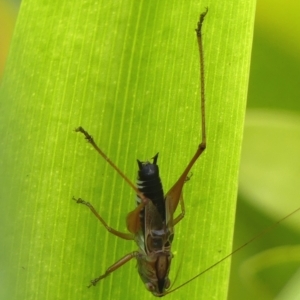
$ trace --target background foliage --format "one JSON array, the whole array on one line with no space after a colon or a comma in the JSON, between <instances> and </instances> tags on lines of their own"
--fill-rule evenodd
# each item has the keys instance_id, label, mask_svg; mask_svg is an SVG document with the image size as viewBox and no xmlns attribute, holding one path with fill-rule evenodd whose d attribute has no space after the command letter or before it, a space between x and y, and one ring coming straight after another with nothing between
<instances>
[{"instance_id":1,"label":"background foliage","mask_svg":"<svg viewBox=\"0 0 300 300\"><path fill-rule=\"evenodd\" d=\"M248 101L240 174L239 193L235 234L235 246L240 245L263 229L299 207L299 179L300 173L299 156L300 126L300 94L299 90L300 46L298 37L300 32L300 23L297 16L300 7L298 1L291 1L288 6L282 6L280 1L258 1L255 26ZM282 224L274 231L237 254L233 259L229 299L239 299L242 294L244 299L297 299L299 295L299 252L298 248L299 240L299 212Z\"/></svg>"}]
</instances>

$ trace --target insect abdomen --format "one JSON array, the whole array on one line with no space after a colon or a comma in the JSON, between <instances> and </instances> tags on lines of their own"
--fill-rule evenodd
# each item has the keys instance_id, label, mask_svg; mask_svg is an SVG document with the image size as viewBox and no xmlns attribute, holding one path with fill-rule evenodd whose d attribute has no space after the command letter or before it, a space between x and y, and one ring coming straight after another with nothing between
<instances>
[{"instance_id":1,"label":"insect abdomen","mask_svg":"<svg viewBox=\"0 0 300 300\"><path fill-rule=\"evenodd\" d=\"M163 222L165 219L165 207L164 194L162 184L159 175L159 169L156 163L158 158L158 152L153 159L153 163L147 162L142 162L138 160L139 169L138 174L137 186L138 190L142 192L148 199L150 199L156 208L160 215ZM138 195L137 197L138 204L141 201Z\"/></svg>"}]
</instances>

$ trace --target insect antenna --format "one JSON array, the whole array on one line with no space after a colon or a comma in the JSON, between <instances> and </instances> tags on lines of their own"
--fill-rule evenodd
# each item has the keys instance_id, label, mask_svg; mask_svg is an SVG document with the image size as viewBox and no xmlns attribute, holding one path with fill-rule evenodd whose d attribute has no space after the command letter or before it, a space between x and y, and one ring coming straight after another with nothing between
<instances>
[{"instance_id":1,"label":"insect antenna","mask_svg":"<svg viewBox=\"0 0 300 300\"><path fill-rule=\"evenodd\" d=\"M255 236L246 242L218 261L210 266L191 278L187 281L181 284L175 288L171 290L166 292L165 294L169 294L179 289L188 284L207 272L223 262L224 261L244 248L249 244L260 239L280 225L280 224L293 215L300 211L300 207L299 207L287 215L271 225L260 232Z\"/></svg>"}]
</instances>

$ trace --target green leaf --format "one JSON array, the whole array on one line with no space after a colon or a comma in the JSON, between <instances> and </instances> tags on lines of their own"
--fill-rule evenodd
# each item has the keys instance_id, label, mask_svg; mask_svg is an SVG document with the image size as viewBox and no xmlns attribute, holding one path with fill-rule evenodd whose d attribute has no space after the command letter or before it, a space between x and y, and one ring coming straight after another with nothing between
<instances>
[{"instance_id":1,"label":"green leaf","mask_svg":"<svg viewBox=\"0 0 300 300\"><path fill-rule=\"evenodd\" d=\"M23 0L1 89L1 175L2 180L1 197L3 205L1 212L2 264L1 298L6 299L147 299L154 298L144 287L131 261L94 287L86 289L88 282L102 273L119 258L136 249L136 245L116 238L108 233L88 210L72 201L72 196L81 197L93 204L109 225L119 230L125 230L125 216L135 205L135 193L84 140L72 130L81 124L91 134L106 154L134 181L136 174L136 159L145 160L160 152L159 161L161 176L166 192L176 180L194 153L200 140L199 79L199 59L194 29L200 13L208 6L209 12L203 26L206 75L207 119L207 150L193 169L193 178L185 185L186 218L177 226L173 248L174 258L172 264L171 280L177 278L173 288L188 280L231 252L237 190L237 181L246 101L255 4L251 1L210 3L180 2L174 4L158 1L70 2L52 1L48 3L32 0ZM230 264L229 259L174 293L175 299L226 299Z\"/></svg>"}]
</instances>

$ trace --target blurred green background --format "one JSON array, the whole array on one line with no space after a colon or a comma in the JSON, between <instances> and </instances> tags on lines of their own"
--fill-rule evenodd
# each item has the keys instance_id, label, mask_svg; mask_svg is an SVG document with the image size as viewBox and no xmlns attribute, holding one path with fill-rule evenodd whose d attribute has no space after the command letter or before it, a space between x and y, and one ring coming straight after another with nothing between
<instances>
[{"instance_id":1,"label":"blurred green background","mask_svg":"<svg viewBox=\"0 0 300 300\"><path fill-rule=\"evenodd\" d=\"M247 107L240 173L239 194L237 210L234 249L265 228L300 206L299 195L300 162L299 158L300 124L300 39L300 23L299 19L300 5L299 1L289 1L288 5L278 1L258 1L257 6ZM299 212L287 220L269 234L251 244L234 256L232 260L231 283L229 295L229 299L248 299L299 299L299 263L300 259L298 246L300 241L300 217Z\"/></svg>"},{"instance_id":2,"label":"blurred green background","mask_svg":"<svg viewBox=\"0 0 300 300\"><path fill-rule=\"evenodd\" d=\"M246 119L240 176L240 186L237 213L234 248L242 244L266 227L273 223L299 206L299 193L298 184L300 176L299 148L300 134L300 94L299 89L300 79L300 45L299 41L300 31L300 23L299 19L300 3L296 1L289 1L288 6L280 1L258 1L254 37L249 90L248 107ZM299 287L299 272L298 268L300 259L298 246L300 239L300 217L299 212L263 238L246 247L232 258L231 284L228 299L254 299L295 299L300 294ZM0 0L0 38L1 42L0 53L0 77L2 75L12 33L17 14L18 3Z\"/></svg>"}]
</instances>

